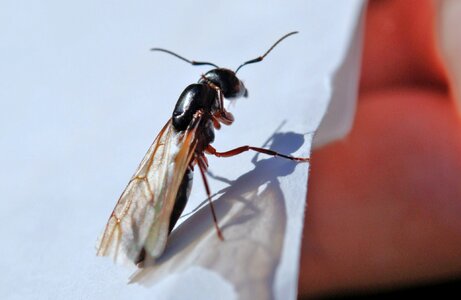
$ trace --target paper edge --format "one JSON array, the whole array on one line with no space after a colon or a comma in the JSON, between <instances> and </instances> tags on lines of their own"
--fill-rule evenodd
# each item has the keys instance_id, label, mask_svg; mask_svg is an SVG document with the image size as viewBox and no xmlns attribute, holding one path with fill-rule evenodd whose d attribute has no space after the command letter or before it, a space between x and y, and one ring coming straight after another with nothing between
<instances>
[{"instance_id":1,"label":"paper edge","mask_svg":"<svg viewBox=\"0 0 461 300\"><path fill-rule=\"evenodd\" d=\"M331 78L327 83L330 87L332 92L331 96L331 100L321 121L315 133L312 144L313 149L317 149L345 137L351 131L355 117L357 102L362 59L365 22L365 14L367 5L367 1L363 1L357 11L357 20L353 27L356 29L349 31L353 34L349 39L350 43L342 59L342 62L329 78ZM337 93L341 90L341 94Z\"/></svg>"}]
</instances>

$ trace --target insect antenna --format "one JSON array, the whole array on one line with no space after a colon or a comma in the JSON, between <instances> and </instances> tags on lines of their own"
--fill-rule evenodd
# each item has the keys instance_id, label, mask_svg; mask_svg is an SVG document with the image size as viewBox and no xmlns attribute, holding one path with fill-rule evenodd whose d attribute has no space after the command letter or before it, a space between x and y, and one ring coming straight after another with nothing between
<instances>
[{"instance_id":1,"label":"insect antenna","mask_svg":"<svg viewBox=\"0 0 461 300\"><path fill-rule=\"evenodd\" d=\"M149 50L154 51L158 51L167 53L176 57L192 65L210 65L216 67L214 68L219 68L217 65L209 62L202 62L191 60L189 60L169 50L161 48L152 48Z\"/></svg>"},{"instance_id":2,"label":"insect antenna","mask_svg":"<svg viewBox=\"0 0 461 300\"><path fill-rule=\"evenodd\" d=\"M290 36L298 33L298 31L294 31L285 35L275 42L263 55L245 62L238 67L235 72L236 73L244 66L250 64L259 62L263 60L281 41Z\"/></svg>"}]
</instances>

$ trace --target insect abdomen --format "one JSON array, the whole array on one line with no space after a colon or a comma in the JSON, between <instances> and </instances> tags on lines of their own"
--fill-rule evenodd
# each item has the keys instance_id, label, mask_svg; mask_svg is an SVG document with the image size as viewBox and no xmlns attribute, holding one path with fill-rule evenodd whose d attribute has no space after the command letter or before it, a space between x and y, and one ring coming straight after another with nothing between
<instances>
[{"instance_id":1,"label":"insect abdomen","mask_svg":"<svg viewBox=\"0 0 461 300\"><path fill-rule=\"evenodd\" d=\"M191 189L193 180L193 172L188 168L183 178L177 193L172 213L170 217L169 230L169 234L173 230L174 226L181 215L185 207L190 194Z\"/></svg>"}]
</instances>

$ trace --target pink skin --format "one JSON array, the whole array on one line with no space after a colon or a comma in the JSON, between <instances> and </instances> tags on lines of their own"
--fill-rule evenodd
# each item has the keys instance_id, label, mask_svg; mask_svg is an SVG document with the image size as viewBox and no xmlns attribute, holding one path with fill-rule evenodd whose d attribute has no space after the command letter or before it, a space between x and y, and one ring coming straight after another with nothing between
<instances>
[{"instance_id":1,"label":"pink skin","mask_svg":"<svg viewBox=\"0 0 461 300\"><path fill-rule=\"evenodd\" d=\"M329 292L354 289L373 289L379 287L391 287L446 278L461 274L461 121L457 78L461 78L461 55L453 55L453 48L461 44L461 35L452 32L459 27L450 22L461 22L461 5L458 15L446 16L446 11L456 11L448 5L459 5L449 0L442 1L416 0L371 1L368 10L359 105L352 132L344 139L314 152L312 156L308 204L302 252L299 292L303 296L316 296Z\"/></svg>"}]
</instances>

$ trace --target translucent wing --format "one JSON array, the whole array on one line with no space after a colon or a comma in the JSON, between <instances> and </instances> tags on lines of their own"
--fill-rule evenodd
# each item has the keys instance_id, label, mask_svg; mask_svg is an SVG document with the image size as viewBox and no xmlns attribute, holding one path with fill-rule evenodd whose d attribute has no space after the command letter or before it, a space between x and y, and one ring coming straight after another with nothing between
<instances>
[{"instance_id":1,"label":"translucent wing","mask_svg":"<svg viewBox=\"0 0 461 300\"><path fill-rule=\"evenodd\" d=\"M111 215L97 247L97 255L111 257L118 263L124 263L128 261L135 262L144 248L147 253L154 257L160 256L166 245L170 217L178 189L194 153L197 141L195 136L200 117L197 117L185 132L178 132L173 128L171 120L166 124L152 144L138 168L120 197Z\"/></svg>"}]
</instances>

